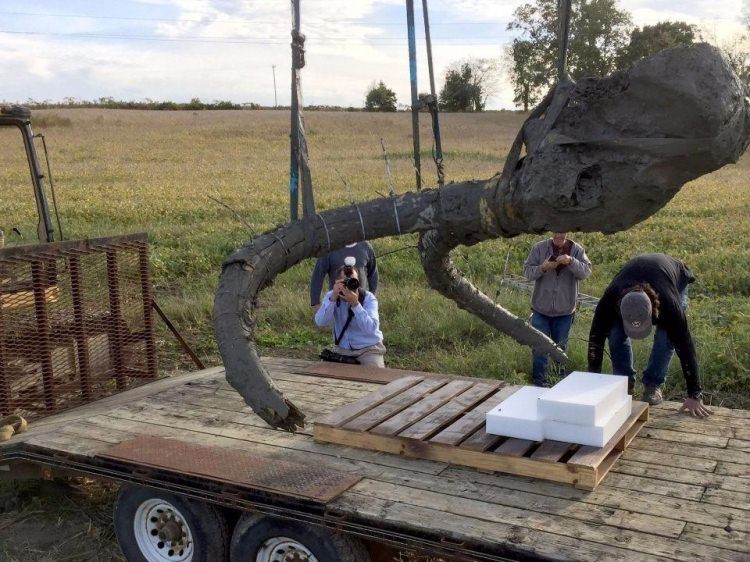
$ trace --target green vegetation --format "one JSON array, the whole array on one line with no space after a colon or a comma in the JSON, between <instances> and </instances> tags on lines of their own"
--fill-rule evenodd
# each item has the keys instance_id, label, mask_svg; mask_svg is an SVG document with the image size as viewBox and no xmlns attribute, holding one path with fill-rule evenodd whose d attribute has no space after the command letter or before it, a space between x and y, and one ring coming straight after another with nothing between
<instances>
[{"instance_id":1,"label":"green vegetation","mask_svg":"<svg viewBox=\"0 0 750 562\"><path fill-rule=\"evenodd\" d=\"M496 60L483 58L469 58L456 61L449 65L445 73L445 80L444 85L440 92L439 99L441 109L448 111L483 111L488 97L493 94L499 73L499 66Z\"/></svg>"},{"instance_id":2,"label":"green vegetation","mask_svg":"<svg viewBox=\"0 0 750 562\"><path fill-rule=\"evenodd\" d=\"M509 47L509 54L512 64L512 76L516 104L526 108L536 103L557 78L559 17L557 0L533 0L516 8L513 19L506 28L519 33ZM631 14L625 10L620 9L616 0L572 0L569 40L567 55L568 71L573 78L605 76L617 68L617 60L620 53L627 45L632 27Z\"/></svg>"},{"instance_id":3,"label":"green vegetation","mask_svg":"<svg viewBox=\"0 0 750 562\"><path fill-rule=\"evenodd\" d=\"M632 64L641 58L652 55L668 48L691 45L696 40L696 26L681 22L664 21L653 25L645 25L642 29L636 28L631 32L629 44L622 49L618 55L617 64L618 68L624 68Z\"/></svg>"},{"instance_id":4,"label":"green vegetation","mask_svg":"<svg viewBox=\"0 0 750 562\"><path fill-rule=\"evenodd\" d=\"M395 92L386 86L382 80L377 83L373 82L366 95L365 102L365 110L368 111L395 112L397 109L397 98Z\"/></svg>"},{"instance_id":5,"label":"green vegetation","mask_svg":"<svg viewBox=\"0 0 750 562\"><path fill-rule=\"evenodd\" d=\"M252 236L245 225L207 196L216 197L234 209L258 232L288 220L288 112L158 112L82 109L54 111L73 125L49 130L47 137L67 237L89 237L146 230L150 233L154 281L158 300L202 356L218 364L210 317L213 293L223 259ZM637 253L663 251L686 260L699 279L691 289L690 313L705 385L717 404L749 407L750 373L750 266L747 249L750 238L750 192L746 185L750 157L689 184L661 212L631 230L613 235L587 234L573 236L586 246L595 270L581 290L598 296L623 262ZM530 352L428 289L414 248L415 236L373 241L380 260L382 290L379 294L388 365L506 379L515 382L528 381ZM387 190L379 139L383 137L391 155L410 153L410 115L402 113L317 113L306 115L318 208L327 209L346 204L348 197L334 169L341 171L358 200L370 199ZM259 342L265 353L313 358L331 336L313 327L306 287L314 262L309 259L280 277L261 297ZM442 122L448 179L487 178L497 171L524 115L511 113L444 114ZM500 287L494 278L505 270L519 274L530 246L539 236L524 236L511 240L499 240L455 251L455 262L490 295L518 315L529 315L529 295ZM0 185L2 196L0 224L10 244L18 241L10 229L17 226L28 242L34 240L35 209L19 132L0 130ZM573 368L586 368L585 353L591 311L580 311L573 329L570 352ZM192 367L164 331L160 347L162 371ZM408 158L391 159L397 191L413 190L413 169ZM684 388L678 362L673 361L667 395L678 397ZM640 342L636 349L638 368L644 368L648 345ZM435 176L426 157L423 176L428 185ZM423 120L423 138L429 138L429 121Z\"/></svg>"}]
</instances>

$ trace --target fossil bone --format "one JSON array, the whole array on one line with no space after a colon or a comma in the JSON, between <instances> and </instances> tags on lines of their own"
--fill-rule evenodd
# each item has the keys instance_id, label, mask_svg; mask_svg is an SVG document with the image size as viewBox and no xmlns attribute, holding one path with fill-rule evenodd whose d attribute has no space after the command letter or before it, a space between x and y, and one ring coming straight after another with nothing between
<instances>
[{"instance_id":1,"label":"fossil bone","mask_svg":"<svg viewBox=\"0 0 750 562\"><path fill-rule=\"evenodd\" d=\"M721 52L707 43L664 51L603 79L561 80L527 119L509 153L502 173L487 180L448 184L441 189L407 193L394 199L384 198L322 212L319 216L287 224L260 235L229 256L224 263L214 306L214 327L229 382L260 417L273 426L293 431L304 423L304 414L281 393L260 361L254 340L255 324L253 309L259 292L277 276L301 261L356 241L413 232L420 233L420 254L431 286L518 341L563 361L566 356L547 338L479 292L450 262L449 251L459 245L472 245L488 239L549 231L614 232L630 228L665 206L686 182L738 160L750 140L750 103L747 92Z\"/></svg>"}]
</instances>

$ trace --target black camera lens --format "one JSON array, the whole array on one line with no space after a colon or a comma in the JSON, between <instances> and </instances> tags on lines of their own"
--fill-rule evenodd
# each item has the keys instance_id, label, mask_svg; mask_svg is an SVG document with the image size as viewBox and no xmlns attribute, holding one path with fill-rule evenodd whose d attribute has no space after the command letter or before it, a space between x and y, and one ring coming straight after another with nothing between
<instances>
[{"instance_id":1,"label":"black camera lens","mask_svg":"<svg viewBox=\"0 0 750 562\"><path fill-rule=\"evenodd\" d=\"M348 277L344 279L344 284L349 290L354 291L358 290L360 286L360 283L358 279L353 277Z\"/></svg>"}]
</instances>

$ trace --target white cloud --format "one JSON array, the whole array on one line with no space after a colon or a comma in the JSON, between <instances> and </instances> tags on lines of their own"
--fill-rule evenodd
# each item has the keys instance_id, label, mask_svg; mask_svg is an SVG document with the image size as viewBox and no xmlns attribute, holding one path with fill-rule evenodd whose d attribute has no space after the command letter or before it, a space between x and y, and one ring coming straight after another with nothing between
<instances>
[{"instance_id":1,"label":"white cloud","mask_svg":"<svg viewBox=\"0 0 750 562\"><path fill-rule=\"evenodd\" d=\"M142 0L133 5L132 20L38 18L18 21L16 28L23 29L24 22L38 20L36 29L51 33L90 33L95 35L158 36L162 41L93 37L74 39L53 36L0 34L0 62L6 76L1 96L7 100L80 98L169 99L184 101L197 96L204 100L225 99L273 104L273 78L270 65L275 65L280 104L289 103L290 26L289 3L276 0L237 2L233 0ZM409 101L409 83L404 0L302 0L303 31L307 34L307 66L302 73L306 103L349 105L362 105L365 89L373 80L382 79L397 92L400 102ZM506 36L505 25L522 1L470 0L431 0L430 5L436 70L439 85L445 65L465 57L500 57ZM678 19L697 24L721 42L742 29L737 18L742 0L727 0L719 13L714 0L629 0L625 7L632 12L637 26L670 19ZM510 107L511 87L503 77L490 107ZM426 91L429 83L423 43L418 42L420 91ZM50 0L31 0L28 11L55 13L65 11ZM417 1L417 27L421 29L420 5Z\"/></svg>"}]
</instances>

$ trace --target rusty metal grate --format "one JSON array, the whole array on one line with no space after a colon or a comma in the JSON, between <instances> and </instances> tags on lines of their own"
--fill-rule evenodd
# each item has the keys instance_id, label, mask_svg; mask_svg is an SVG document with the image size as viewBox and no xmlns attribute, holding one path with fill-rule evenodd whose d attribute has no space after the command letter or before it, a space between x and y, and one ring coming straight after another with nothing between
<instances>
[{"instance_id":1,"label":"rusty metal grate","mask_svg":"<svg viewBox=\"0 0 750 562\"><path fill-rule=\"evenodd\" d=\"M322 503L329 502L361 480L360 476L320 466L309 466L224 448L199 445L172 439L142 435L121 443L98 456L102 458L132 463L140 468L145 466L186 475L196 476L243 487L311 500Z\"/></svg>"},{"instance_id":2,"label":"rusty metal grate","mask_svg":"<svg viewBox=\"0 0 750 562\"><path fill-rule=\"evenodd\" d=\"M17 412L29 418L43 417L118 392L155 378L157 374L147 238L146 233L125 236L14 247L0 249L0 415Z\"/></svg>"}]
</instances>

